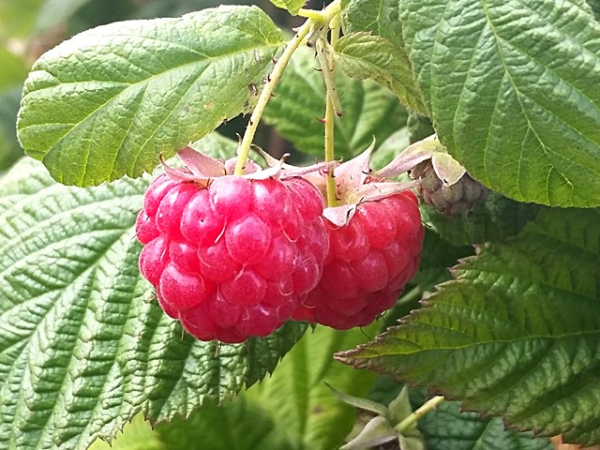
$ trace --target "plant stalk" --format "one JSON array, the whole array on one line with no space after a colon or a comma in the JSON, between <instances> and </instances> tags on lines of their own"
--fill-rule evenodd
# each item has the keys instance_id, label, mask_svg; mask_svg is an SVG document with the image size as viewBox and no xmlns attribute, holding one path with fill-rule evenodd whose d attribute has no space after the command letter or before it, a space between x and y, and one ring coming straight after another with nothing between
<instances>
[{"instance_id":1,"label":"plant stalk","mask_svg":"<svg viewBox=\"0 0 600 450\"><path fill-rule=\"evenodd\" d=\"M244 136L238 148L236 165L234 175L242 175L257 128L265 108L272 94L293 54L299 47L312 29L323 24L327 24L341 11L340 0L336 0L321 12L314 11L310 18L299 28L293 38L287 43L286 47L274 66L273 70L269 76L260 94L255 107L252 113Z\"/></svg>"},{"instance_id":2,"label":"plant stalk","mask_svg":"<svg viewBox=\"0 0 600 450\"><path fill-rule=\"evenodd\" d=\"M423 416L432 410L440 403L445 400L443 396L436 396L429 400L396 426L399 433L404 434L408 428L414 424Z\"/></svg>"}]
</instances>

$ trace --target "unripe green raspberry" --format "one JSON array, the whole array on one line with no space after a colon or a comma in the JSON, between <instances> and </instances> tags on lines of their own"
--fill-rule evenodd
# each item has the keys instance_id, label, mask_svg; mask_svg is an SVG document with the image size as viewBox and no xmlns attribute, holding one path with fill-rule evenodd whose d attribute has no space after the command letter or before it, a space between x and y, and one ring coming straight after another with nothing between
<instances>
[{"instance_id":1,"label":"unripe green raspberry","mask_svg":"<svg viewBox=\"0 0 600 450\"><path fill-rule=\"evenodd\" d=\"M456 216L463 215L471 211L477 204L485 199L489 195L489 190L471 177L466 173L455 183L451 185L444 180L440 179L435 171L431 160L427 160L415 166L411 173L412 179L420 179L421 183L418 186L418 191L425 203L433 206L441 213L450 216Z\"/></svg>"}]
</instances>

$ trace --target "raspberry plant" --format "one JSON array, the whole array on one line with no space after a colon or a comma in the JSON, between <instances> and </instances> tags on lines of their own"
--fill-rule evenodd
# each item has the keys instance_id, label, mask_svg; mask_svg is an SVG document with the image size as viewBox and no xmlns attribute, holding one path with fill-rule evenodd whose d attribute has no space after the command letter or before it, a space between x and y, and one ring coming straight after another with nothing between
<instances>
[{"instance_id":1,"label":"raspberry plant","mask_svg":"<svg viewBox=\"0 0 600 450\"><path fill-rule=\"evenodd\" d=\"M183 0L175 2L187 14L156 19L157 12L174 13L164 2L123 2L103 27L88 18L106 8L102 0L48 1L24 14L14 2L0 5L0 55L6 75L0 75L0 156L5 172L0 186L0 449L101 449L105 440L127 449L128 439L149 449L207 448L349 449L401 444L403 449L552 449L555 442L600 445L599 277L600 273L600 32L598 1L577 0L335 0L321 8L296 0L271 0L296 20L291 38L265 13L269 6L228 5L196 10ZM34 22L33 11L38 13L37 31L55 30L64 41L38 57L29 70L17 44ZM288 141L296 167L267 154L276 152L260 133L264 123ZM20 149L13 134L18 84L25 77L17 120L18 142L27 155L13 165ZM258 140L266 152L262 169L248 155ZM238 142L227 124L245 117Z\"/></svg>"}]
</instances>

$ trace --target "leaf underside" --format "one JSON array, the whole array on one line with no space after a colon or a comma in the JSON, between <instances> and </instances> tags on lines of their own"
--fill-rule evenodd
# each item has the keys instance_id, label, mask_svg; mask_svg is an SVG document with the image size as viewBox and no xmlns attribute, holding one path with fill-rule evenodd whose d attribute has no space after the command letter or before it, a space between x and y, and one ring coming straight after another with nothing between
<instances>
[{"instance_id":1,"label":"leaf underside","mask_svg":"<svg viewBox=\"0 0 600 450\"><path fill-rule=\"evenodd\" d=\"M167 421L176 416L186 417L207 399L219 402L262 378L303 333L304 326L290 323L267 339L250 340L243 344L231 345L197 341L183 331L179 323L167 317L154 299L153 288L140 276L137 263L141 247L134 235L134 222L148 184L148 178L125 179L95 188L80 189L55 183L41 163L25 158L0 183L0 449L84 449L97 437L109 439L140 410L153 422Z\"/></svg>"},{"instance_id":2,"label":"leaf underside","mask_svg":"<svg viewBox=\"0 0 600 450\"><path fill-rule=\"evenodd\" d=\"M260 83L272 65L272 58L282 43L282 35L266 14L256 7L236 6L222 6L186 15L178 19L120 22L96 28L80 34L43 55L34 65L25 85L18 125L20 141L29 155L44 162L55 179L65 184L82 186L95 185L127 176L136 177L153 170L162 155L166 160L181 148L211 131L224 121L252 107L254 86Z\"/></svg>"},{"instance_id":3,"label":"leaf underside","mask_svg":"<svg viewBox=\"0 0 600 450\"><path fill-rule=\"evenodd\" d=\"M438 292L425 301L425 307L413 313L398 327L393 328L375 342L343 354L339 358L356 366L391 373L408 382L427 385L451 398L464 400L465 408L502 416L509 425L522 430L533 430L544 437L563 433L565 441L587 445L600 442L600 283L600 230L597 226L600 215L598 210L543 210L535 223L530 223L518 237L503 243L485 245L479 255L466 260L454 269L457 279L441 285Z\"/></svg>"}]
</instances>

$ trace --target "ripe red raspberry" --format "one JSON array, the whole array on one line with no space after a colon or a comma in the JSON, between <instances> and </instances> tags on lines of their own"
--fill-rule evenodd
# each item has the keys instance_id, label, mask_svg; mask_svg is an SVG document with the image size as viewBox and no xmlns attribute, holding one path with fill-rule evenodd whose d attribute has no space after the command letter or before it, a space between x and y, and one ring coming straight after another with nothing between
<instances>
[{"instance_id":1,"label":"ripe red raspberry","mask_svg":"<svg viewBox=\"0 0 600 450\"><path fill-rule=\"evenodd\" d=\"M321 281L295 313L294 318L322 324L338 329L347 329L358 326L365 326L372 322L379 314L393 306L404 286L414 275L418 268L424 233L416 197L409 190L384 198L359 204L354 215L346 226L337 227L327 221L330 241L330 251L326 260Z\"/></svg>"},{"instance_id":2,"label":"ripe red raspberry","mask_svg":"<svg viewBox=\"0 0 600 450\"><path fill-rule=\"evenodd\" d=\"M227 343L241 342L249 337L269 335L289 318L310 291L317 285L328 250L328 236L321 216L323 199L319 191L306 180L299 178L258 180L235 176L223 176L204 184L191 181L177 181L162 174L152 183L145 196L143 209L136 222L137 237L145 245L140 257L140 272L155 286L159 303L168 315L181 321L186 330L200 340L217 339Z\"/></svg>"}]
</instances>

